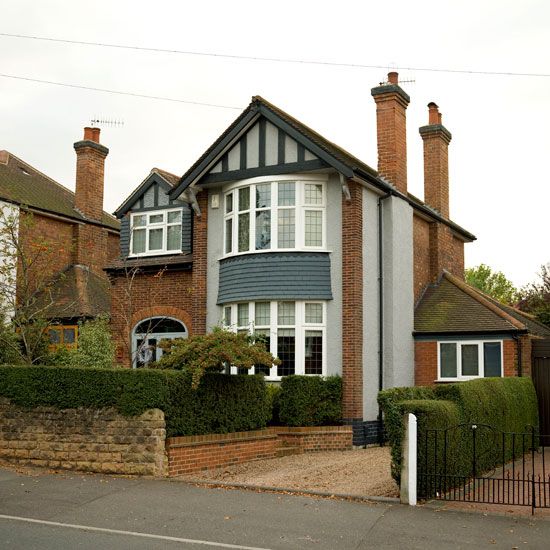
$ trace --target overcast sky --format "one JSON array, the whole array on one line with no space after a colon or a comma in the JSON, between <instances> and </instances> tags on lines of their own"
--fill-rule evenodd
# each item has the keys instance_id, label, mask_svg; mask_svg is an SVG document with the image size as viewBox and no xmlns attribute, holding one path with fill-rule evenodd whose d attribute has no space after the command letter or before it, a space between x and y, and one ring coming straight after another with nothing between
<instances>
[{"instance_id":1,"label":"overcast sky","mask_svg":"<svg viewBox=\"0 0 550 550\"><path fill-rule=\"evenodd\" d=\"M407 1L380 2L354 1L167 1L0 0L0 33L228 55L295 59L376 66L380 68L359 68L270 62L67 44L0 36L0 74L234 107L219 108L81 90L0 77L0 145L69 188L74 189L75 155L72 144L82 138L82 129L95 117L124 120L124 126L102 128L102 143L111 149L106 166L105 210L112 212L155 166L181 175L249 103L251 96L259 94L376 168L375 106L369 90L385 79L388 69L396 69L411 100L407 113L409 191L423 198L422 142L417 129L427 123L427 103L435 100L443 114L443 122L453 135L450 152L451 219L479 237L475 243L466 245L466 266L487 263L521 285L533 280L541 264L550 262L548 219L550 188L548 165L550 149L550 76L505 76L419 70L434 69L550 74L550 4L547 0Z\"/></svg>"}]
</instances>

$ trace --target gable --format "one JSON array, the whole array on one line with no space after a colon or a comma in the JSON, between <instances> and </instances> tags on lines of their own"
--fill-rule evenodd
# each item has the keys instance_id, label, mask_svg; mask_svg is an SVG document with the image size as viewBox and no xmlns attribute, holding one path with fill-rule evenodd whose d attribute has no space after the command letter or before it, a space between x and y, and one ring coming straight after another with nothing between
<instances>
[{"instance_id":1,"label":"gable","mask_svg":"<svg viewBox=\"0 0 550 550\"><path fill-rule=\"evenodd\" d=\"M261 116L221 158L203 178L200 183L209 183L219 181L227 181L252 177L269 173L282 173L318 169L328 166L322 160L285 132Z\"/></svg>"}]
</instances>

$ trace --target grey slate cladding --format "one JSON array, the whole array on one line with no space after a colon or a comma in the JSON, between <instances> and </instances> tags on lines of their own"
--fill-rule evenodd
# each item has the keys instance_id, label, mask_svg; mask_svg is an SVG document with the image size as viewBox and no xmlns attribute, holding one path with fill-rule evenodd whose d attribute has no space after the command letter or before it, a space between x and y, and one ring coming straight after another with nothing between
<instances>
[{"instance_id":1,"label":"grey slate cladding","mask_svg":"<svg viewBox=\"0 0 550 550\"><path fill-rule=\"evenodd\" d=\"M217 304L222 304L243 301L286 299L299 300L332 300L330 269L330 260L329 253L323 252L274 252L242 255L225 259L220 262L219 287Z\"/></svg>"},{"instance_id":2,"label":"grey slate cladding","mask_svg":"<svg viewBox=\"0 0 550 550\"><path fill-rule=\"evenodd\" d=\"M173 204L168 205L164 208L169 209L176 208L181 205L182 207L182 253L188 253L192 251L192 212L190 207L188 204L178 201ZM129 255L130 237L130 215L128 215L119 220L121 221L120 244L122 257L126 257ZM137 208L132 210L133 213L150 210L152 208L147 208L141 209ZM163 208L155 208L155 210L163 210Z\"/></svg>"}]
</instances>

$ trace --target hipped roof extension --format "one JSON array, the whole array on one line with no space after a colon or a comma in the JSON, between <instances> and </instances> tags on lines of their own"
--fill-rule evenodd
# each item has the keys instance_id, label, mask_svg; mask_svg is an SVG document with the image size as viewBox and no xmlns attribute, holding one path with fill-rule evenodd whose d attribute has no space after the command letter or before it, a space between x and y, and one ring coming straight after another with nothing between
<instances>
[{"instance_id":1,"label":"hipped roof extension","mask_svg":"<svg viewBox=\"0 0 550 550\"><path fill-rule=\"evenodd\" d=\"M181 178L178 184L170 193L172 199L179 197L188 187L200 185L200 180L241 137L262 116L286 133L311 152L348 179L352 178L368 183L384 192L405 200L415 209L432 219L445 224L466 241L474 241L476 237L455 223L443 217L437 212L416 198L399 192L394 186L382 179L375 170L342 148L328 140L296 119L259 96L254 96L250 104L190 168Z\"/></svg>"}]
</instances>

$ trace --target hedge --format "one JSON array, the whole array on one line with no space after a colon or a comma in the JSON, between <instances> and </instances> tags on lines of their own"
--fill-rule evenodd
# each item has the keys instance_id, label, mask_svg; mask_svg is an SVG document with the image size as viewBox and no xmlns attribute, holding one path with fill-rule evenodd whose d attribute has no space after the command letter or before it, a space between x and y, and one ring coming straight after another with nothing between
<instances>
[{"instance_id":1,"label":"hedge","mask_svg":"<svg viewBox=\"0 0 550 550\"><path fill-rule=\"evenodd\" d=\"M437 386L433 388L420 387L410 388L393 388L379 393L378 400L385 415L385 426L392 449L392 475L399 484L401 468L403 428L403 414L410 412L416 415L418 420L418 471L434 472L437 466L434 460L436 445L439 458L447 447L447 474L468 477L472 469L472 436L464 428L448 431L446 445L443 434L439 433L437 442L433 433L426 439L426 430L443 430L459 424L478 425L476 433L476 457L479 472L491 469L502 461L502 432L528 433L529 429L538 425L538 411L535 390L530 378L484 378L461 383ZM523 444L522 437L513 438L507 434L505 460L519 455ZM429 448L426 462L426 440ZM526 438L527 449L531 440ZM515 449L510 444L515 439Z\"/></svg>"},{"instance_id":2,"label":"hedge","mask_svg":"<svg viewBox=\"0 0 550 550\"><path fill-rule=\"evenodd\" d=\"M214 373L205 375L197 390L192 390L190 375L180 371L145 369L113 369L31 366L0 366L0 396L9 398L12 403L23 407L52 406L58 408L96 408L113 407L125 416L138 415L150 408L159 408L165 412L167 436L182 435L198 435L210 433L224 433L264 428L271 414L265 383L262 376L232 376Z\"/></svg>"},{"instance_id":3,"label":"hedge","mask_svg":"<svg viewBox=\"0 0 550 550\"><path fill-rule=\"evenodd\" d=\"M280 392L277 396L277 402L279 419L282 424L290 426L314 426L340 424L342 420L342 382L339 376L329 376L328 378L294 375L282 377Z\"/></svg>"}]
</instances>

